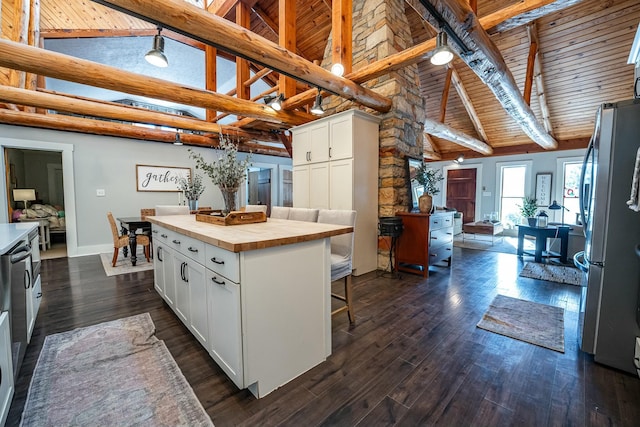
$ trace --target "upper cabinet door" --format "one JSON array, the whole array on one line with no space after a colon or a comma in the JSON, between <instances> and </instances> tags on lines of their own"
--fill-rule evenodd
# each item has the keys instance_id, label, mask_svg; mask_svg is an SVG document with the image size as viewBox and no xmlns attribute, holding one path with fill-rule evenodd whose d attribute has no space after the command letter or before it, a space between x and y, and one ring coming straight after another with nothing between
<instances>
[{"instance_id":1,"label":"upper cabinet door","mask_svg":"<svg viewBox=\"0 0 640 427\"><path fill-rule=\"evenodd\" d=\"M311 151L309 162L312 163L324 162L329 160L329 124L324 120L323 122L312 125L309 130L309 136Z\"/></svg>"},{"instance_id":2,"label":"upper cabinet door","mask_svg":"<svg viewBox=\"0 0 640 427\"><path fill-rule=\"evenodd\" d=\"M300 165L309 163L309 154L311 150L309 138L309 131L308 127L303 129L298 129L294 130L292 137L292 161L293 165Z\"/></svg>"},{"instance_id":3,"label":"upper cabinet door","mask_svg":"<svg viewBox=\"0 0 640 427\"><path fill-rule=\"evenodd\" d=\"M330 125L330 147L329 151L331 160L336 160L352 158L353 156L353 115L347 115L332 119L329 123Z\"/></svg>"}]
</instances>

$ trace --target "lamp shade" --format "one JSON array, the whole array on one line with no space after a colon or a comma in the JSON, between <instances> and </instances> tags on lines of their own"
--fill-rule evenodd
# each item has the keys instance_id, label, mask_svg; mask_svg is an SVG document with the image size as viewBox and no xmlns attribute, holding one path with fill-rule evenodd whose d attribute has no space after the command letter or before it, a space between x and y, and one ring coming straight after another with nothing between
<instances>
[{"instance_id":1,"label":"lamp shade","mask_svg":"<svg viewBox=\"0 0 640 427\"><path fill-rule=\"evenodd\" d=\"M168 61L164 53L164 38L159 34L154 36L152 49L145 55L145 59L150 63L155 66L163 68L168 66Z\"/></svg>"},{"instance_id":2,"label":"lamp shade","mask_svg":"<svg viewBox=\"0 0 640 427\"><path fill-rule=\"evenodd\" d=\"M14 200L19 201L31 201L36 200L35 189L14 189L13 192L13 196Z\"/></svg>"}]
</instances>

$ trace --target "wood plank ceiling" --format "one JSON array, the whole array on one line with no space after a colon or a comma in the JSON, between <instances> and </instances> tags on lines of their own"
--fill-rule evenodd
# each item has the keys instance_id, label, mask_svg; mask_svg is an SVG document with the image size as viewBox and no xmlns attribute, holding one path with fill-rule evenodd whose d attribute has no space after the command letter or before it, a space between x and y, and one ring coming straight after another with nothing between
<instances>
[{"instance_id":1,"label":"wood plank ceiling","mask_svg":"<svg viewBox=\"0 0 640 427\"><path fill-rule=\"evenodd\" d=\"M538 50L537 65L538 84L545 83L542 93L533 82L530 108L541 124L547 108L552 135L558 142L558 149L585 147L592 130L597 104L631 98L633 93L633 65L626 64L634 35L640 21L640 3L636 0L586 0L582 1L558 0L548 6L559 10L537 17L533 26L517 25L503 31L496 28L485 28L502 56L520 91L524 91L532 36L536 37ZM456 57L449 67L435 66L425 59L418 63L421 93L424 98L428 119L488 145L494 156L544 150L528 137L481 80L460 58ZM152 35L156 31L154 24L87 0L40 0L40 32L42 37L70 37L136 35ZM296 54L309 61L318 63L323 59L331 30L331 0L296 0ZM279 13L279 0L241 0L250 8L250 31L274 43L278 43ZM426 145L426 151L433 158L452 159L461 154L472 158L485 155L433 134ZM418 45L432 39L437 33L419 12L421 6L407 0L405 6L414 43ZM478 0L476 16L480 19L499 15L514 7L522 7L532 1L510 0ZM283 127L269 120L243 119L233 125L248 130L272 131ZM17 24L13 1L2 0L2 27L4 36ZM226 19L235 22L236 1L217 0L206 2L209 9L220 7ZM204 44L167 31L165 35L204 49ZM264 77L270 86L278 83L278 72L273 72ZM311 88L306 83L298 82L297 89L299 93ZM432 4L441 7L441 1L432 0ZM283 155L285 151L281 149L271 153ZM204 7L201 2L194 0L189 2ZM448 72L453 83L447 84ZM263 67L254 65L254 72ZM0 69L5 76L8 69Z\"/></svg>"}]
</instances>

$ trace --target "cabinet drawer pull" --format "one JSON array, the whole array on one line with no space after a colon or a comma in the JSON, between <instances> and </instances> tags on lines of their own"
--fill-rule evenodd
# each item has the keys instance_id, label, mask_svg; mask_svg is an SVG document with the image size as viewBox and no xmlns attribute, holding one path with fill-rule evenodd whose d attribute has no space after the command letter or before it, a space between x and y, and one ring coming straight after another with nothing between
<instances>
[{"instance_id":1,"label":"cabinet drawer pull","mask_svg":"<svg viewBox=\"0 0 640 427\"><path fill-rule=\"evenodd\" d=\"M166 239L168 236L165 234L161 234L161 237Z\"/></svg>"},{"instance_id":2,"label":"cabinet drawer pull","mask_svg":"<svg viewBox=\"0 0 640 427\"><path fill-rule=\"evenodd\" d=\"M178 240L173 239L175 240L171 241L175 244L179 244L178 245L182 243Z\"/></svg>"},{"instance_id":3,"label":"cabinet drawer pull","mask_svg":"<svg viewBox=\"0 0 640 427\"><path fill-rule=\"evenodd\" d=\"M434 221L434 225L439 224L439 222L438 221Z\"/></svg>"},{"instance_id":4,"label":"cabinet drawer pull","mask_svg":"<svg viewBox=\"0 0 640 427\"><path fill-rule=\"evenodd\" d=\"M191 247L190 247L187 249L191 252L196 253L198 252L198 249Z\"/></svg>"},{"instance_id":5,"label":"cabinet drawer pull","mask_svg":"<svg viewBox=\"0 0 640 427\"><path fill-rule=\"evenodd\" d=\"M158 246L157 249L157 258L159 262L163 262L163 260L161 254L163 248L160 246Z\"/></svg>"},{"instance_id":6,"label":"cabinet drawer pull","mask_svg":"<svg viewBox=\"0 0 640 427\"><path fill-rule=\"evenodd\" d=\"M438 238L436 237L431 237L432 240L438 240Z\"/></svg>"},{"instance_id":7,"label":"cabinet drawer pull","mask_svg":"<svg viewBox=\"0 0 640 427\"><path fill-rule=\"evenodd\" d=\"M450 232L445 233L448 235L452 235L454 233Z\"/></svg>"},{"instance_id":8,"label":"cabinet drawer pull","mask_svg":"<svg viewBox=\"0 0 640 427\"><path fill-rule=\"evenodd\" d=\"M38 299L42 297L42 292L39 292L36 297Z\"/></svg>"},{"instance_id":9,"label":"cabinet drawer pull","mask_svg":"<svg viewBox=\"0 0 640 427\"><path fill-rule=\"evenodd\" d=\"M159 232L156 230L152 230L152 233L156 234Z\"/></svg>"},{"instance_id":10,"label":"cabinet drawer pull","mask_svg":"<svg viewBox=\"0 0 640 427\"><path fill-rule=\"evenodd\" d=\"M211 261L217 264L223 265L224 264L225 264L224 260L219 260L215 257L211 258Z\"/></svg>"},{"instance_id":11,"label":"cabinet drawer pull","mask_svg":"<svg viewBox=\"0 0 640 427\"><path fill-rule=\"evenodd\" d=\"M451 248L446 248L447 251L451 251Z\"/></svg>"},{"instance_id":12,"label":"cabinet drawer pull","mask_svg":"<svg viewBox=\"0 0 640 427\"><path fill-rule=\"evenodd\" d=\"M219 285L223 286L227 283L224 281L218 281L216 276L213 276L211 280L215 283Z\"/></svg>"}]
</instances>

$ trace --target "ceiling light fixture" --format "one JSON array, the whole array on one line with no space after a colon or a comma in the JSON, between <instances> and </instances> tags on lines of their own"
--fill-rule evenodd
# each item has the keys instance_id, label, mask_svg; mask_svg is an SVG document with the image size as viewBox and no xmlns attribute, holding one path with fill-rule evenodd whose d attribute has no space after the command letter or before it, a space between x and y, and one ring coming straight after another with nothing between
<instances>
[{"instance_id":1,"label":"ceiling light fixture","mask_svg":"<svg viewBox=\"0 0 640 427\"><path fill-rule=\"evenodd\" d=\"M450 62L453 58L453 53L447 44L447 35L444 31L440 31L437 36L437 43L435 51L430 60L432 64L437 65L444 65Z\"/></svg>"},{"instance_id":2,"label":"ceiling light fixture","mask_svg":"<svg viewBox=\"0 0 640 427\"><path fill-rule=\"evenodd\" d=\"M265 103L270 106L273 110L277 111L281 111L282 107L282 103L284 100L284 96L281 92L280 94L274 97L265 97Z\"/></svg>"},{"instance_id":3,"label":"ceiling light fixture","mask_svg":"<svg viewBox=\"0 0 640 427\"><path fill-rule=\"evenodd\" d=\"M315 99L315 103L314 104L310 110L311 113L315 115L323 115L325 112L322 106L322 98L321 93L319 88L318 87L318 92Z\"/></svg>"},{"instance_id":4,"label":"ceiling light fixture","mask_svg":"<svg viewBox=\"0 0 640 427\"><path fill-rule=\"evenodd\" d=\"M332 73L337 76L342 77L344 73L345 70L343 65L340 63L336 63L332 65L331 69L331 73Z\"/></svg>"},{"instance_id":5,"label":"ceiling light fixture","mask_svg":"<svg viewBox=\"0 0 640 427\"><path fill-rule=\"evenodd\" d=\"M168 61L164 53L164 39L161 35L162 28L158 26L158 34L154 36L152 49L146 53L145 57L146 61L155 66L164 68L168 66Z\"/></svg>"},{"instance_id":6,"label":"ceiling light fixture","mask_svg":"<svg viewBox=\"0 0 640 427\"><path fill-rule=\"evenodd\" d=\"M461 154L453 161L458 164L459 164L463 163L465 159L463 154Z\"/></svg>"},{"instance_id":7,"label":"ceiling light fixture","mask_svg":"<svg viewBox=\"0 0 640 427\"><path fill-rule=\"evenodd\" d=\"M173 143L173 145L180 146L184 145L183 144L182 140L181 142L180 134L177 132L176 131L175 139Z\"/></svg>"}]
</instances>

